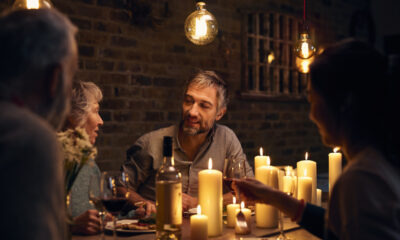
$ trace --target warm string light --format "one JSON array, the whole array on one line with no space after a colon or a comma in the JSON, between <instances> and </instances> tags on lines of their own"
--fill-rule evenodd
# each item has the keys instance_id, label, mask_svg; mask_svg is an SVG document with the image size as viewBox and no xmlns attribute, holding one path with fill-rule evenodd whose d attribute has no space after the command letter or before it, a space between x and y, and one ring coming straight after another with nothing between
<instances>
[{"instance_id":1,"label":"warm string light","mask_svg":"<svg viewBox=\"0 0 400 240\"><path fill-rule=\"evenodd\" d=\"M14 10L21 9L33 9L48 8L52 8L52 4L51 4L50 0L16 0L12 6L13 11Z\"/></svg>"}]
</instances>

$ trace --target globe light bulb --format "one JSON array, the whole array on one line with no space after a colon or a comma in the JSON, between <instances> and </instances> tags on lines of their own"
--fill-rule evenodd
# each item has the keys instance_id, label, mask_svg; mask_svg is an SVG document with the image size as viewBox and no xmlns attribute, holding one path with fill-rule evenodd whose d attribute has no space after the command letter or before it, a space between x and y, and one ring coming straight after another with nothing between
<instances>
[{"instance_id":1,"label":"globe light bulb","mask_svg":"<svg viewBox=\"0 0 400 240\"><path fill-rule=\"evenodd\" d=\"M311 57L307 59L303 59L298 57L296 57L296 66L299 72L302 73L309 73L310 69L309 67L310 65L314 60L314 56Z\"/></svg>"},{"instance_id":2,"label":"globe light bulb","mask_svg":"<svg viewBox=\"0 0 400 240\"><path fill-rule=\"evenodd\" d=\"M300 37L295 46L295 50L296 56L302 59L306 59L310 58L315 54L316 50L315 46L314 45L311 40L310 35L307 33L302 33L301 32Z\"/></svg>"},{"instance_id":3,"label":"globe light bulb","mask_svg":"<svg viewBox=\"0 0 400 240\"><path fill-rule=\"evenodd\" d=\"M205 45L212 42L216 36L218 32L218 24L214 16L209 12L205 8L205 2L198 2L196 5L197 10L192 13L186 18L185 23L184 29L186 37L193 43L197 45Z\"/></svg>"},{"instance_id":4,"label":"globe light bulb","mask_svg":"<svg viewBox=\"0 0 400 240\"><path fill-rule=\"evenodd\" d=\"M12 6L11 10L26 9L33 9L48 8L52 8L52 5L50 1L48 0L16 0Z\"/></svg>"}]
</instances>

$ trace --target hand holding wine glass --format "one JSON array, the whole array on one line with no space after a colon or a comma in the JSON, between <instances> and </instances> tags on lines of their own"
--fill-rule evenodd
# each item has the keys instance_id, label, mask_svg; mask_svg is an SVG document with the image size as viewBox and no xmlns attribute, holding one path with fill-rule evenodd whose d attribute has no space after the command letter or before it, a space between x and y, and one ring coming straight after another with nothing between
<instances>
[{"instance_id":1,"label":"hand holding wine glass","mask_svg":"<svg viewBox=\"0 0 400 240\"><path fill-rule=\"evenodd\" d=\"M102 173L100 183L100 198L103 205L109 213L110 212L113 216L114 227L113 229L114 239L116 239L116 220L118 215L123 208L127 202L129 191L120 191L119 188L125 188L128 181L128 177L124 172L116 171L108 171Z\"/></svg>"}]
</instances>

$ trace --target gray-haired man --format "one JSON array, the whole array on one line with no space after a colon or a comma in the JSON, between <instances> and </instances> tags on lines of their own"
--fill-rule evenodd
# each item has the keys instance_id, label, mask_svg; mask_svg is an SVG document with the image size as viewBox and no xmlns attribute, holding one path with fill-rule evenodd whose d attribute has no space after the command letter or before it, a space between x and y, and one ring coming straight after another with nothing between
<instances>
[{"instance_id":1,"label":"gray-haired man","mask_svg":"<svg viewBox=\"0 0 400 240\"><path fill-rule=\"evenodd\" d=\"M69 108L68 104L72 79L77 67L77 49L75 39L76 29L67 18L55 10L20 10L8 13L0 17L0 156L0 173L1 194L0 203L1 221L0 230L2 239L64 239L66 231L62 165L55 133L55 129L62 125Z\"/></svg>"},{"instance_id":2,"label":"gray-haired man","mask_svg":"<svg viewBox=\"0 0 400 240\"><path fill-rule=\"evenodd\" d=\"M146 201L147 214L155 211L154 203L155 197L155 176L162 163L162 150L163 136L172 136L174 146L173 150L175 165L182 174L183 197L182 201L184 210L195 207L197 203L198 181L197 177L200 170L207 169L209 157L213 158L213 169L225 170L224 159L234 159L246 162L246 176L253 176L252 169L248 164L240 143L233 131L227 127L215 123L225 115L227 104L227 88L225 83L218 75L211 71L200 71L190 78L186 85L182 106L182 120L180 124L175 125L148 133L139 138L136 142L127 152L127 160L123 166L124 170L130 175L131 185L130 183L132 201ZM224 203L232 200L232 195L228 192L224 197Z\"/></svg>"}]
</instances>

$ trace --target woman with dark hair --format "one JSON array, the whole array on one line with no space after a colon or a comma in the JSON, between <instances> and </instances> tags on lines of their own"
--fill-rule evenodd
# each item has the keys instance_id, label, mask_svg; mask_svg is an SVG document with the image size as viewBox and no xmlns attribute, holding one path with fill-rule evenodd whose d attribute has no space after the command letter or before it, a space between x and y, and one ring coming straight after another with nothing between
<instances>
[{"instance_id":1,"label":"woman with dark hair","mask_svg":"<svg viewBox=\"0 0 400 240\"><path fill-rule=\"evenodd\" d=\"M346 40L326 49L321 55L317 56L310 68L311 80L308 85L310 108L310 118L317 126L324 144L331 147L340 146L349 163L334 186L329 203L327 223L324 221L325 210L324 209L291 197L282 192L268 187L253 179L240 180L234 181L234 187L238 189L245 199L273 205L291 217L293 221L297 221L303 227L319 237L324 237L328 239L400 239L400 198L399 149L396 142L391 141L398 132L398 117L395 121L393 111L399 97L392 94L393 81L387 75L387 59L363 42L352 40Z\"/></svg>"}]
</instances>

